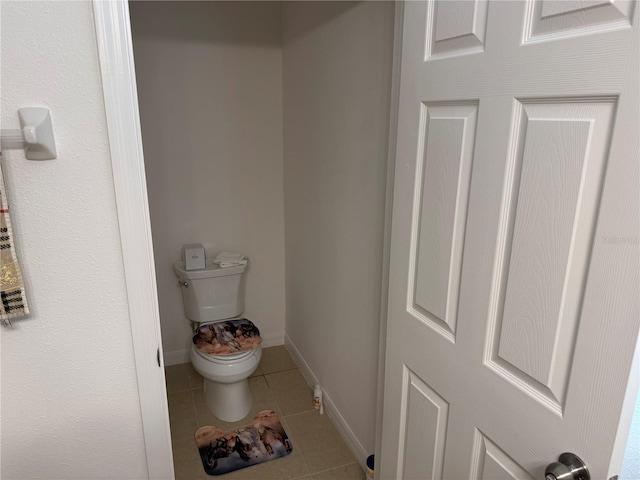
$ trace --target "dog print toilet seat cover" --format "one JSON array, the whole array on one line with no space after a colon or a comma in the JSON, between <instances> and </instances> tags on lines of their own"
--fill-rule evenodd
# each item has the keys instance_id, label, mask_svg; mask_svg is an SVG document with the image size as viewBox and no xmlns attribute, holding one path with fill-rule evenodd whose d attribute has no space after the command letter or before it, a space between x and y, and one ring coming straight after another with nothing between
<instances>
[{"instance_id":1,"label":"dog print toilet seat cover","mask_svg":"<svg viewBox=\"0 0 640 480\"><path fill-rule=\"evenodd\" d=\"M193 342L195 346L201 353L218 356L235 355L255 349L262 341L258 328L249 320L245 318L235 319L205 324L196 329L193 338Z\"/></svg>"}]
</instances>

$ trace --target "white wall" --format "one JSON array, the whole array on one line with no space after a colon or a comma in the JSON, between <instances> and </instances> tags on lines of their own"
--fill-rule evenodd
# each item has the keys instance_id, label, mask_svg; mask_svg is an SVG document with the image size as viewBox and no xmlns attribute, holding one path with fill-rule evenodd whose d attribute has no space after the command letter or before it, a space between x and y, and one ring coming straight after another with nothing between
<instances>
[{"instance_id":1,"label":"white wall","mask_svg":"<svg viewBox=\"0 0 640 480\"><path fill-rule=\"evenodd\" d=\"M379 325L388 130L391 82L394 12L393 2L283 2L283 54L287 321L286 328L288 340L304 360L325 391L364 452L373 453L374 446Z\"/></svg>"},{"instance_id":2,"label":"white wall","mask_svg":"<svg viewBox=\"0 0 640 480\"><path fill-rule=\"evenodd\" d=\"M148 477L120 246L91 2L1 2L1 68L2 128L18 128L17 108L30 105L48 106L52 111L59 159L41 162L27 161L21 151L5 151L3 170L7 183L16 243L21 261L32 315L29 319L15 322L15 329L0 329L2 366L1 440L2 479L138 479Z\"/></svg>"},{"instance_id":3,"label":"white wall","mask_svg":"<svg viewBox=\"0 0 640 480\"><path fill-rule=\"evenodd\" d=\"M247 277L244 315L255 321L261 331L265 345L283 344L285 323L283 165L282 142L282 61L280 43L280 2L132 2L130 7L153 238L165 359L168 364L186 362L191 339L190 327L184 316L181 293L171 264L181 259L182 244L212 242L210 251L226 249L246 253L251 261Z\"/></svg>"}]
</instances>

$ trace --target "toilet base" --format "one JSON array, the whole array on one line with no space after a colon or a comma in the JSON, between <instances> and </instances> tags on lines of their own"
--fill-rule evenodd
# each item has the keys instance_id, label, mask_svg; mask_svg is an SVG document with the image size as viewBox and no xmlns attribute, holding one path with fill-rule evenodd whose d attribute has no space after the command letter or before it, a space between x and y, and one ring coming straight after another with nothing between
<instances>
[{"instance_id":1,"label":"toilet base","mask_svg":"<svg viewBox=\"0 0 640 480\"><path fill-rule=\"evenodd\" d=\"M248 415L252 405L252 397L247 379L233 383L217 383L205 378L205 383L204 387L206 404L210 411L219 419L228 422L233 422L238 421Z\"/></svg>"}]
</instances>

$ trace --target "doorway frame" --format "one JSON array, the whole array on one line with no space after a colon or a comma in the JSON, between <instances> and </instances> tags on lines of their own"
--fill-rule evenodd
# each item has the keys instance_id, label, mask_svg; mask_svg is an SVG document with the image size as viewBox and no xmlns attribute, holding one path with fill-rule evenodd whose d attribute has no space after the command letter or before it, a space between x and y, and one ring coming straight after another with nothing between
<instances>
[{"instance_id":1,"label":"doorway frame","mask_svg":"<svg viewBox=\"0 0 640 480\"><path fill-rule=\"evenodd\" d=\"M175 479L167 399L154 259L141 132L128 0L93 0L94 18L112 166L115 195L131 328L147 466L149 479Z\"/></svg>"},{"instance_id":2,"label":"doorway frame","mask_svg":"<svg viewBox=\"0 0 640 480\"><path fill-rule=\"evenodd\" d=\"M107 130L111 152L114 186L128 299L148 470L150 479L174 479L174 474L168 413L153 249L140 122L129 9L129 0L92 0L107 123ZM403 2L396 2L395 10L391 105L387 181L388 192L385 208L385 251L383 257L383 276L381 290L379 350L375 445L378 458L382 435L381 422L385 360L384 347L386 340L386 297L388 286L388 242L390 235L390 219L395 159L395 137L396 133L402 36Z\"/></svg>"}]
</instances>

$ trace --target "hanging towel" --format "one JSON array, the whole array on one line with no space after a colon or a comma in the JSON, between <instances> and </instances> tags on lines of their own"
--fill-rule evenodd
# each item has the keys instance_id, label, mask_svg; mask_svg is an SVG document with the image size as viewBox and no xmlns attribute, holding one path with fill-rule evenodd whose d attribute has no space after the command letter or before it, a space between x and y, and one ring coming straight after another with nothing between
<instances>
[{"instance_id":1,"label":"hanging towel","mask_svg":"<svg viewBox=\"0 0 640 480\"><path fill-rule=\"evenodd\" d=\"M11 325L11 319L26 316L29 312L20 268L18 263L12 238L12 232L9 214L9 209L2 171L2 152L0 152L0 301L0 323L4 326Z\"/></svg>"},{"instance_id":2,"label":"hanging towel","mask_svg":"<svg viewBox=\"0 0 640 480\"><path fill-rule=\"evenodd\" d=\"M248 260L246 256L242 254L234 253L225 251L218 254L213 262L221 267L225 267L243 265L247 264Z\"/></svg>"}]
</instances>

